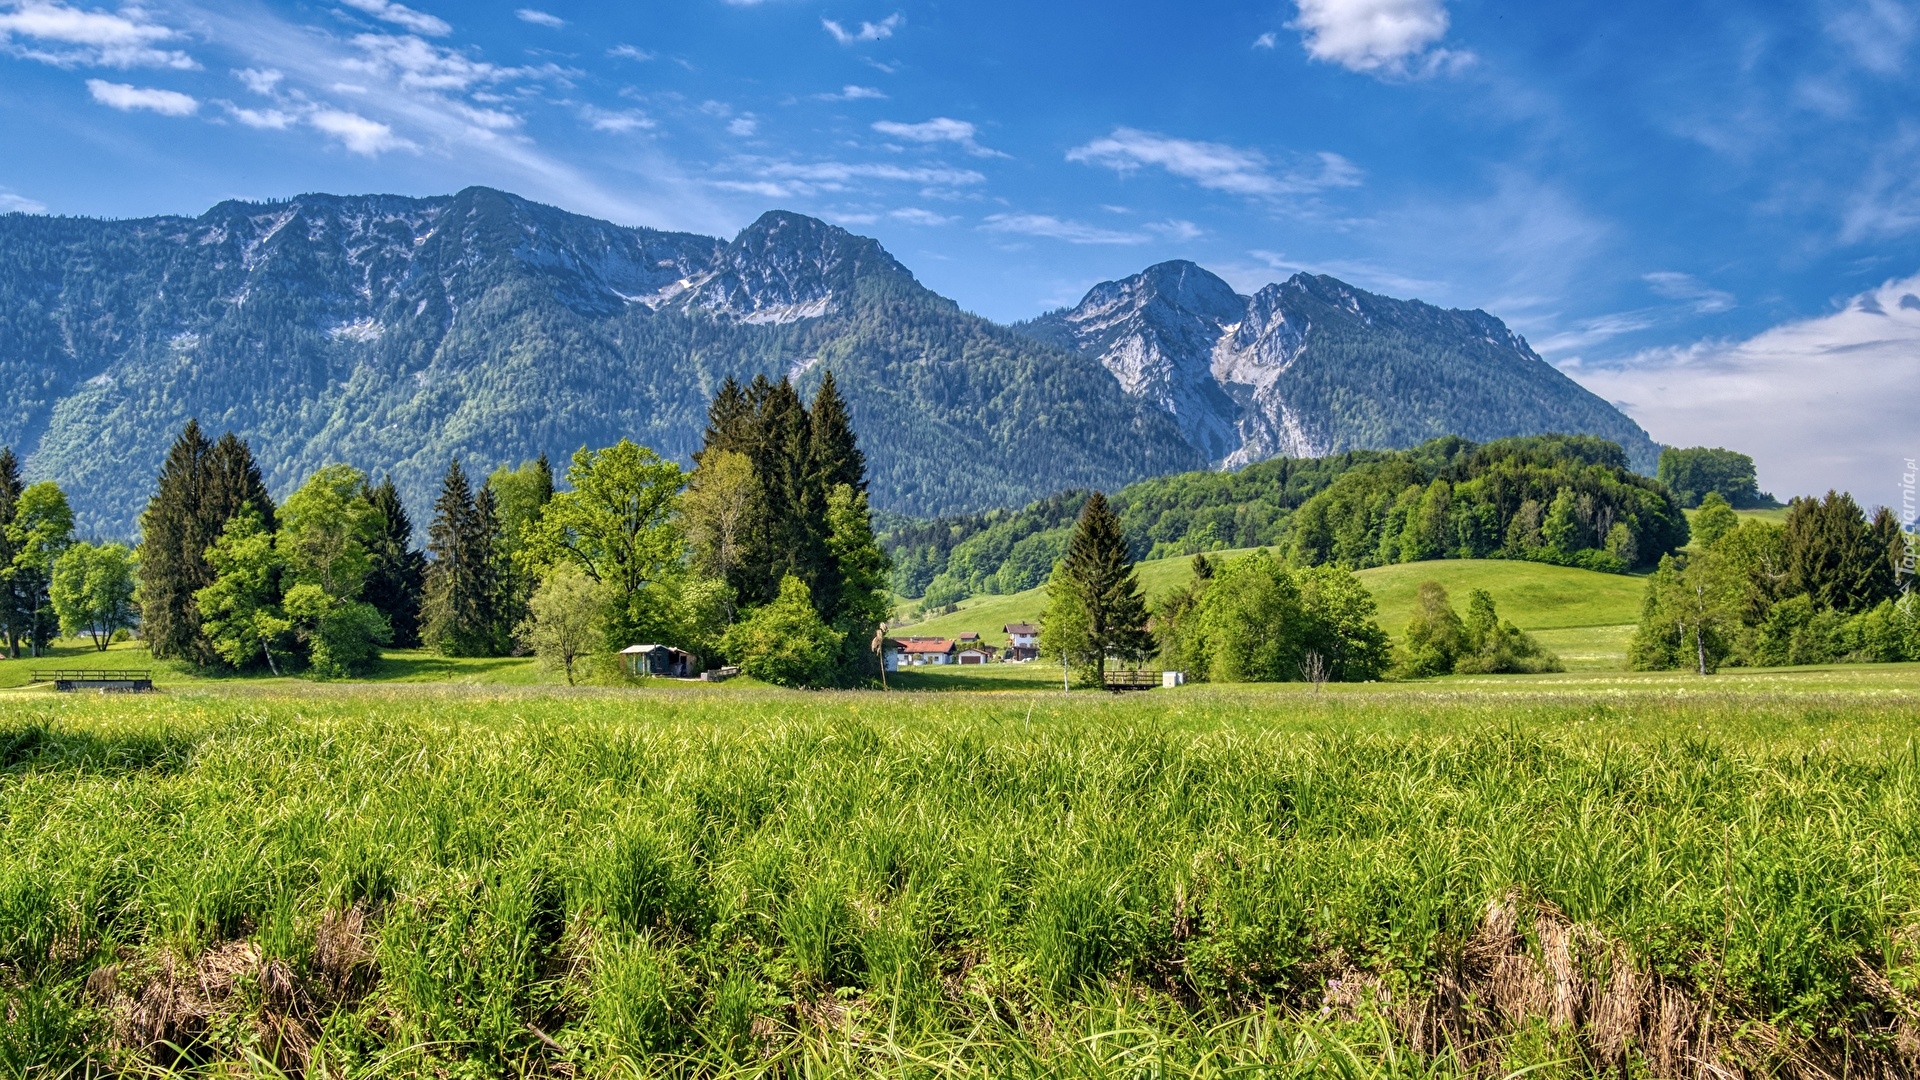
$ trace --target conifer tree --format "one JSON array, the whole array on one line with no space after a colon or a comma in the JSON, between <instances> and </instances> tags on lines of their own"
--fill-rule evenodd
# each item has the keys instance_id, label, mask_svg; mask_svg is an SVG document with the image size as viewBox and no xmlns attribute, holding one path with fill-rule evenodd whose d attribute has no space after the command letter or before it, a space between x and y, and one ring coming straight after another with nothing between
<instances>
[{"instance_id":1,"label":"conifer tree","mask_svg":"<svg viewBox=\"0 0 1920 1080\"><path fill-rule=\"evenodd\" d=\"M0 633L8 659L18 659L20 638L28 632L29 615L23 590L16 590L13 578L6 570L12 563L17 552L8 536L8 528L13 522L23 489L18 462L11 448L0 449Z\"/></svg>"},{"instance_id":2,"label":"conifer tree","mask_svg":"<svg viewBox=\"0 0 1920 1080\"><path fill-rule=\"evenodd\" d=\"M709 450L726 451L750 455L755 438L755 406L749 399L747 393L732 376L728 376L709 404L707 428L704 435L702 453ZM696 463L700 460L700 454L695 454ZM764 375L759 381L765 382Z\"/></svg>"},{"instance_id":3,"label":"conifer tree","mask_svg":"<svg viewBox=\"0 0 1920 1080\"><path fill-rule=\"evenodd\" d=\"M260 515L265 529L270 532L277 530L276 507L248 445L229 430L213 445L205 460L205 487L200 515L216 537L224 530L226 522L239 513L243 505L251 504Z\"/></svg>"},{"instance_id":4,"label":"conifer tree","mask_svg":"<svg viewBox=\"0 0 1920 1080\"><path fill-rule=\"evenodd\" d=\"M207 456L212 448L195 419L189 420L169 451L161 471L155 493L141 520L140 578L139 591L144 634L153 658L209 663L216 658L201 636L194 593L212 583L215 576L204 557L219 532L206 530L202 513Z\"/></svg>"},{"instance_id":5,"label":"conifer tree","mask_svg":"<svg viewBox=\"0 0 1920 1080\"><path fill-rule=\"evenodd\" d=\"M1118 518L1102 493L1094 492L1080 512L1066 555L1048 583L1048 608L1043 618L1042 646L1066 665L1089 672L1094 683L1103 682L1105 661L1109 654L1132 660L1151 654L1154 644L1147 626L1146 607Z\"/></svg>"},{"instance_id":6,"label":"conifer tree","mask_svg":"<svg viewBox=\"0 0 1920 1080\"><path fill-rule=\"evenodd\" d=\"M427 645L448 656L483 656L494 649L494 561L490 524L483 521L472 489L457 459L451 463L435 506L435 518L429 530L429 551L434 558L428 567L422 613L422 638Z\"/></svg>"},{"instance_id":7,"label":"conifer tree","mask_svg":"<svg viewBox=\"0 0 1920 1080\"><path fill-rule=\"evenodd\" d=\"M1892 575L1885 541L1876 541L1872 528L1851 495L1830 491L1824 499L1801 498L1793 500L1785 524L1788 574L1792 591L1806 593L1817 609L1830 609L1848 613L1868 609L1891 594L1890 581Z\"/></svg>"},{"instance_id":8,"label":"conifer tree","mask_svg":"<svg viewBox=\"0 0 1920 1080\"><path fill-rule=\"evenodd\" d=\"M372 566L361 596L389 620L395 647L416 648L420 643L420 609L426 567L424 555L412 545L412 524L390 474L380 484L369 489L366 498L383 515L379 531L370 548Z\"/></svg>"},{"instance_id":9,"label":"conifer tree","mask_svg":"<svg viewBox=\"0 0 1920 1080\"><path fill-rule=\"evenodd\" d=\"M827 370L809 413L813 470L821 491L830 494L837 485L845 484L862 493L867 490L864 454L859 450L845 401L840 395L832 371Z\"/></svg>"}]
</instances>

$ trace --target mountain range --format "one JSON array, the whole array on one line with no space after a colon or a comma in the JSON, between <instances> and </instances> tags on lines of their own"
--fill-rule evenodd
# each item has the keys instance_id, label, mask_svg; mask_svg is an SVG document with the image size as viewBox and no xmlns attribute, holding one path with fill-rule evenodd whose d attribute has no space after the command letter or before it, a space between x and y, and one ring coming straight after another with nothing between
<instances>
[{"instance_id":1,"label":"mountain range","mask_svg":"<svg viewBox=\"0 0 1920 1080\"><path fill-rule=\"evenodd\" d=\"M1444 431L1479 439L1558 429L1617 439L1647 469L1654 445L1631 421L1552 369L1494 317L1374 296L1330 278L1301 275L1245 298L1193 263L1168 263L1093 289L1079 306L1009 328L971 314L923 286L875 241L803 215L770 211L731 240L613 225L480 187L438 198L311 195L270 203L224 202L200 216L117 221L10 214L0 218L0 390L14 405L0 415L0 442L22 451L30 477L56 479L70 492L83 533L130 536L168 443L187 418L249 438L276 493L333 460L392 475L421 519L451 457L482 471L547 452L560 465L573 450L629 437L682 460L699 444L707 399L726 377L792 376L807 390L831 368L864 440L876 507L921 515L1017 504L1070 487L1114 488L1145 476L1356 447L1410 445Z\"/></svg>"}]
</instances>

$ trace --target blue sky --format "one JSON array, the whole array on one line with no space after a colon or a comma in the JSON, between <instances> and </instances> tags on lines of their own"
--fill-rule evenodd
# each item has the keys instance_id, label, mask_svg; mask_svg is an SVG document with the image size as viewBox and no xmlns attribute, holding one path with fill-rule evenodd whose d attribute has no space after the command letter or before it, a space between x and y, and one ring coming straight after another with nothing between
<instances>
[{"instance_id":1,"label":"blue sky","mask_svg":"<svg viewBox=\"0 0 1920 1080\"><path fill-rule=\"evenodd\" d=\"M317 191L435 194L484 183L614 221L729 235L766 208L803 210L879 238L932 288L1004 321L1076 301L1089 285L1176 256L1200 261L1246 291L1306 268L1378 291L1495 312L1567 372L1625 406L1662 441L1725 443L1756 454L1766 483L1786 494L1839 483L1884 504L1920 431L1907 407L1919 381L1920 260L1920 4L1889 0L1816 0L1806 3L1490 3L1473 0L1287 0L1275 3L934 3L849 0L596 5L350 0L329 4L156 0L127 7L49 0L0 0L0 209L115 216L200 212L216 201Z\"/></svg>"}]
</instances>

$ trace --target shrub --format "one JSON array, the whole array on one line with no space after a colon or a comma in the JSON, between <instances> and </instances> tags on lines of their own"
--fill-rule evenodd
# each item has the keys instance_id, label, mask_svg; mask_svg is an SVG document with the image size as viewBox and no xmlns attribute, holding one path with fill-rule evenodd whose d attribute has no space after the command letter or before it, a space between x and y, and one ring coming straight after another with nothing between
<instances>
[{"instance_id":1,"label":"shrub","mask_svg":"<svg viewBox=\"0 0 1920 1080\"><path fill-rule=\"evenodd\" d=\"M725 655L750 676L783 686L805 687L827 685L833 678L843 636L818 618L805 584L791 574L783 576L777 599L758 608L726 632L722 646Z\"/></svg>"}]
</instances>

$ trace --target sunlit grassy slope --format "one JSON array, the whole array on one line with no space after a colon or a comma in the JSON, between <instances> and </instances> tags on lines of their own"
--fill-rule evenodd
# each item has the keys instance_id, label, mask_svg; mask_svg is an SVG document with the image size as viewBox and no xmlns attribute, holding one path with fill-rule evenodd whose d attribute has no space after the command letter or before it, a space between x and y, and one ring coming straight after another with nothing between
<instances>
[{"instance_id":1,"label":"sunlit grassy slope","mask_svg":"<svg viewBox=\"0 0 1920 1080\"><path fill-rule=\"evenodd\" d=\"M1470 590L1484 588L1494 596L1499 613L1523 629L1538 630L1577 627L1615 627L1637 621L1646 579L1535 563L1500 560L1437 560L1369 569L1357 575L1373 593L1380 608L1380 624L1391 634L1398 635L1409 619L1419 584L1436 580L1447 589L1456 607L1463 610ZM966 631L979 632L988 643L1005 643L1001 628L1006 622L1037 621L1044 606L1044 590L1035 588L1015 595L970 597L956 612L898 628L897 633L948 637ZM1138 563L1141 586L1150 599L1186 584L1192 570L1190 557ZM1217 553L1217 557L1232 559L1245 551ZM1622 638L1618 658L1625 658Z\"/></svg>"},{"instance_id":2,"label":"sunlit grassy slope","mask_svg":"<svg viewBox=\"0 0 1920 1080\"><path fill-rule=\"evenodd\" d=\"M629 691L450 686L201 683L146 698L0 694L0 1075L473 1077L1320 1078L1916 1075L1920 1059L1893 1031L1920 979L1912 938L1920 878L1919 667L1884 665L1714 677L1575 674L1347 687L1187 688L1128 696L782 692L729 685Z\"/></svg>"}]
</instances>

